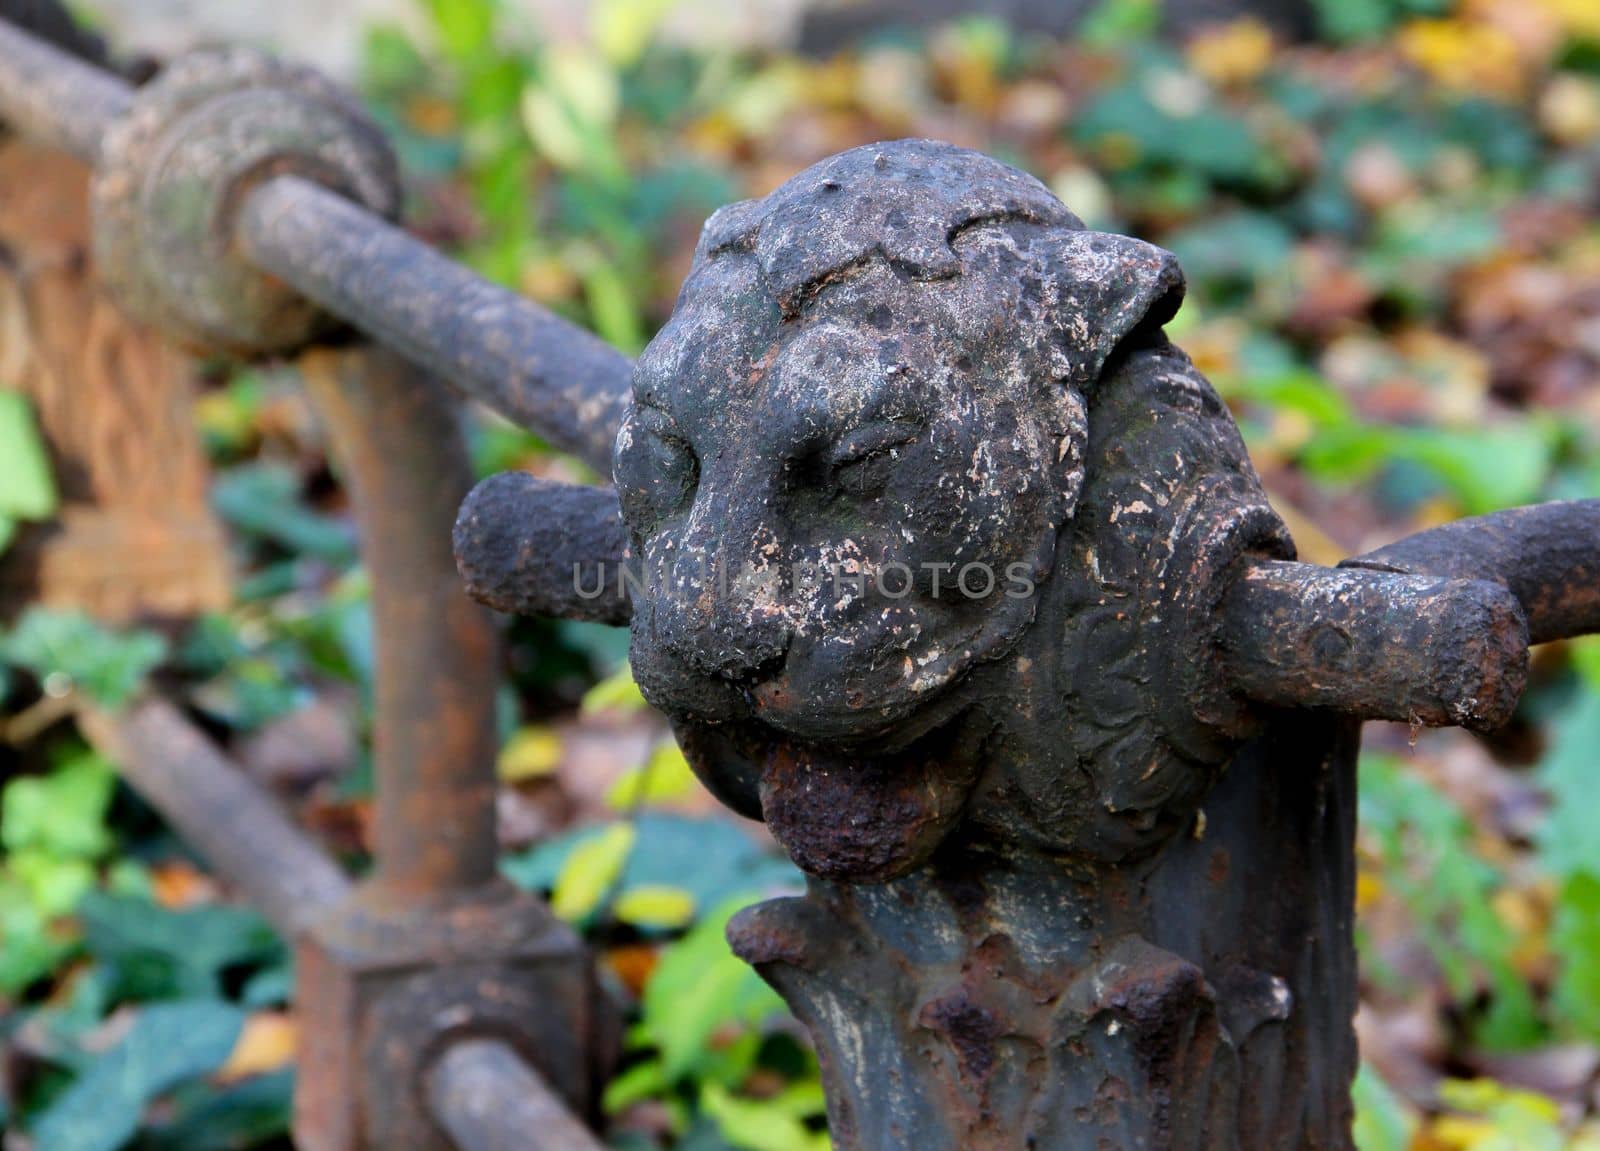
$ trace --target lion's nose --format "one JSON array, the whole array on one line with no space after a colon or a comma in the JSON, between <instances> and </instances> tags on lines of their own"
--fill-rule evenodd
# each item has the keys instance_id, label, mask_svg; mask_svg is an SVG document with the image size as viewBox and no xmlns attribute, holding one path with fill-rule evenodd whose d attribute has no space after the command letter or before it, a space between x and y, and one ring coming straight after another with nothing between
<instances>
[{"instance_id":1,"label":"lion's nose","mask_svg":"<svg viewBox=\"0 0 1600 1151\"><path fill-rule=\"evenodd\" d=\"M708 597L700 597L673 621L673 635L666 637L686 660L702 674L749 683L761 679L783 664L793 632L786 617L776 606L760 603L734 591L712 588Z\"/></svg>"},{"instance_id":2,"label":"lion's nose","mask_svg":"<svg viewBox=\"0 0 1600 1151\"><path fill-rule=\"evenodd\" d=\"M742 554L724 538L712 546L695 549L702 556L716 557L703 564L696 564L657 605L658 637L699 673L724 679L751 682L781 661L788 650L792 629L782 589L767 580L753 578L724 558L731 553Z\"/></svg>"},{"instance_id":3,"label":"lion's nose","mask_svg":"<svg viewBox=\"0 0 1600 1151\"><path fill-rule=\"evenodd\" d=\"M741 499L726 498L734 477L723 475L713 466L704 477L691 512L675 540L678 576L660 608L661 636L681 658L702 674L745 683L755 682L781 663L787 652L793 630L783 572L787 550L769 521L756 467L740 468Z\"/></svg>"}]
</instances>

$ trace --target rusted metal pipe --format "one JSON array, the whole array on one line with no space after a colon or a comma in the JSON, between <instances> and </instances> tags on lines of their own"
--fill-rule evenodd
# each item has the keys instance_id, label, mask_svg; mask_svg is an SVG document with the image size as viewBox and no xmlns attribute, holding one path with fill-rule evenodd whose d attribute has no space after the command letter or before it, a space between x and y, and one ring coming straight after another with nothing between
<instances>
[{"instance_id":1,"label":"rusted metal pipe","mask_svg":"<svg viewBox=\"0 0 1600 1151\"><path fill-rule=\"evenodd\" d=\"M0 19L0 111L15 128L41 141L58 147L91 165L99 156L101 138L110 125L126 113L132 98L132 87L116 75L86 62Z\"/></svg>"},{"instance_id":2,"label":"rusted metal pipe","mask_svg":"<svg viewBox=\"0 0 1600 1151\"><path fill-rule=\"evenodd\" d=\"M1282 706L1323 708L1362 718L1492 729L1509 719L1526 684L1528 632L1519 603L1502 586L1488 581L1322 567L1300 563L1264 562L1250 567L1224 597L1222 638L1227 674L1236 690L1254 701Z\"/></svg>"},{"instance_id":3,"label":"rusted metal pipe","mask_svg":"<svg viewBox=\"0 0 1600 1151\"><path fill-rule=\"evenodd\" d=\"M520 424L532 428L608 475L612 447L625 403L632 365L628 358L596 337L523 298L489 282L343 198L305 179L282 177L266 183L247 198L238 217L239 236L247 257L366 333L409 356Z\"/></svg>"},{"instance_id":4,"label":"rusted metal pipe","mask_svg":"<svg viewBox=\"0 0 1600 1151\"><path fill-rule=\"evenodd\" d=\"M242 256L361 330L439 373L444 379L606 472L629 386L632 361L593 335L534 303L486 281L362 207L310 181L286 174L264 179L246 195L235 219ZM0 19L0 116L25 132L55 143L92 164L99 158L102 135L131 107L133 89L111 73L93 68Z\"/></svg>"},{"instance_id":5,"label":"rusted metal pipe","mask_svg":"<svg viewBox=\"0 0 1600 1151\"><path fill-rule=\"evenodd\" d=\"M604 1151L605 1146L571 1111L544 1078L505 1043L492 1039L469 1039L451 1043L426 1074L426 1092L431 1111L460 1151Z\"/></svg>"},{"instance_id":6,"label":"rusted metal pipe","mask_svg":"<svg viewBox=\"0 0 1600 1151\"><path fill-rule=\"evenodd\" d=\"M476 486L463 504L453 532L459 573L470 596L500 612L584 620L617 625L629 623L632 613L628 539L613 489L557 483L517 471L492 476Z\"/></svg>"},{"instance_id":7,"label":"rusted metal pipe","mask_svg":"<svg viewBox=\"0 0 1600 1151\"><path fill-rule=\"evenodd\" d=\"M1600 631L1600 499L1587 499L1516 508L1446 524L1343 562L1341 567L1494 581L1508 588L1526 613L1530 641L1536 644Z\"/></svg>"},{"instance_id":8,"label":"rusted metal pipe","mask_svg":"<svg viewBox=\"0 0 1600 1151\"><path fill-rule=\"evenodd\" d=\"M331 433L334 453L352 493L364 561L371 575L375 647L376 883L416 899L482 886L496 877L495 770L495 701L499 670L497 637L489 614L468 599L460 587L450 546L450 524L472 480L455 406L443 387L390 350L365 348L307 353L300 362L308 390Z\"/></svg>"},{"instance_id":9,"label":"rusted metal pipe","mask_svg":"<svg viewBox=\"0 0 1600 1151\"><path fill-rule=\"evenodd\" d=\"M276 803L170 703L153 699L121 715L89 710L81 714L82 728L95 746L110 758L137 792L156 809L226 882L240 890L285 937L294 937L320 913L345 898L351 886L343 871L289 819Z\"/></svg>"}]
</instances>

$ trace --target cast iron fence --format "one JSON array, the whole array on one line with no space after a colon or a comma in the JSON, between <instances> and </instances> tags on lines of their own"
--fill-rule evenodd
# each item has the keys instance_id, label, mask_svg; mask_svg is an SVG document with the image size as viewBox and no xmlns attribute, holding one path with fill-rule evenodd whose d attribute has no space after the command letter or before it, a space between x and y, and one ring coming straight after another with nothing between
<instances>
[{"instance_id":1,"label":"cast iron fence","mask_svg":"<svg viewBox=\"0 0 1600 1151\"><path fill-rule=\"evenodd\" d=\"M296 355L355 495L378 636L376 870L356 886L166 703L85 719L144 796L296 943L304 1043L294 1133L308 1150L599 1146L576 1116L593 1113L612 1045L611 1022L580 944L539 902L497 881L493 813L494 628L457 586L504 610L632 623L635 673L718 798L767 823L810 878L807 896L752 908L730 934L809 1026L822 1056L833 1138L844 1148L1347 1148L1354 1044L1354 762L1363 718L1495 727L1521 697L1529 644L1600 630L1600 500L1544 505L1440 528L1331 569L1297 563L1216 394L1160 333L1182 294L1172 258L1134 240L1089 232L1036 182L976 154L920 140L872 146L823 161L769 196L713 216L673 319L637 364L535 304L482 281L397 228L399 177L383 135L350 99L316 74L235 49L185 56L140 91L0 21L0 116L92 165L96 266L129 307L181 341L239 355ZM617 478L617 491L496 476L473 494L440 378ZM368 345L313 347L335 320L367 334Z\"/></svg>"}]
</instances>

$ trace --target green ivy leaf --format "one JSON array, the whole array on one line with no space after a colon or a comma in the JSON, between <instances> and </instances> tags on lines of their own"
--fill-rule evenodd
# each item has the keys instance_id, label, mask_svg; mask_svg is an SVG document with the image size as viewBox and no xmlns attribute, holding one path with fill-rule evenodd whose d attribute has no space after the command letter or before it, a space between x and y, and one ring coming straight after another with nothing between
<instances>
[{"instance_id":1,"label":"green ivy leaf","mask_svg":"<svg viewBox=\"0 0 1600 1151\"><path fill-rule=\"evenodd\" d=\"M7 866L26 891L33 904L48 921L70 914L96 883L98 873L92 864L81 858L61 858L43 851L27 850L10 853Z\"/></svg>"},{"instance_id":2,"label":"green ivy leaf","mask_svg":"<svg viewBox=\"0 0 1600 1151\"><path fill-rule=\"evenodd\" d=\"M44 1111L31 1128L36 1151L116 1151L135 1135L147 1104L172 1088L218 1069L233 1050L246 1015L238 1008L217 1001L157 1003L141 1009L123 1040L100 1057Z\"/></svg>"},{"instance_id":3,"label":"green ivy leaf","mask_svg":"<svg viewBox=\"0 0 1600 1151\"><path fill-rule=\"evenodd\" d=\"M340 566L354 562L357 548L348 527L305 506L301 493L301 480L292 468L285 465L268 462L236 467L216 479L212 491L212 503L220 515L231 525L245 533L264 538L292 552L309 555Z\"/></svg>"},{"instance_id":4,"label":"green ivy leaf","mask_svg":"<svg viewBox=\"0 0 1600 1151\"><path fill-rule=\"evenodd\" d=\"M4 871L0 871L0 964L0 992L13 996L49 973L75 950L78 945L76 935L50 919L37 905L32 894L20 879Z\"/></svg>"},{"instance_id":5,"label":"green ivy leaf","mask_svg":"<svg viewBox=\"0 0 1600 1151\"><path fill-rule=\"evenodd\" d=\"M1586 692L1558 722L1539 774L1541 784L1552 799L1551 810L1540 831L1538 842L1541 860L1551 873L1564 879L1586 874L1600 878L1600 825L1593 817L1592 801L1600 736L1600 693Z\"/></svg>"},{"instance_id":6,"label":"green ivy leaf","mask_svg":"<svg viewBox=\"0 0 1600 1151\"><path fill-rule=\"evenodd\" d=\"M726 901L665 953L644 991L640 1033L661 1051L664 1077L673 1082L693 1073L709 1060L708 1041L719 1028L729 1024L755 1025L786 1010L781 999L750 967L734 955L725 936L728 920L758 897L746 894Z\"/></svg>"},{"instance_id":7,"label":"green ivy leaf","mask_svg":"<svg viewBox=\"0 0 1600 1151\"><path fill-rule=\"evenodd\" d=\"M1470 1003L1488 987L1488 1011L1476 1022L1475 1039L1488 1048L1505 1050L1523 1047L1543 1036L1531 990L1511 959L1519 940L1494 909L1492 895L1501 878L1500 871L1481 855L1474 844L1472 824L1458 804L1393 757L1366 753L1359 762L1360 817L1364 833L1374 839L1383 859L1386 881L1403 897L1415 920L1417 932L1439 966L1449 990L1459 1003Z\"/></svg>"},{"instance_id":8,"label":"green ivy leaf","mask_svg":"<svg viewBox=\"0 0 1600 1151\"><path fill-rule=\"evenodd\" d=\"M264 919L248 908L217 904L172 911L143 898L91 892L78 910L88 951L114 973L121 993L128 998L180 997L190 999L220 996L223 970L274 960L281 955L282 945Z\"/></svg>"},{"instance_id":9,"label":"green ivy leaf","mask_svg":"<svg viewBox=\"0 0 1600 1151\"><path fill-rule=\"evenodd\" d=\"M37 428L31 406L26 397L17 392L0 389L0 514L10 519L43 520L53 516L58 506L58 496L47 450ZM0 537L0 550L4 550L4 539Z\"/></svg>"},{"instance_id":10,"label":"green ivy leaf","mask_svg":"<svg viewBox=\"0 0 1600 1151\"><path fill-rule=\"evenodd\" d=\"M632 355L637 355L646 342L645 326L636 295L637 288L626 277L616 264L599 258L587 262L582 272L583 284L595 331L610 344Z\"/></svg>"},{"instance_id":11,"label":"green ivy leaf","mask_svg":"<svg viewBox=\"0 0 1600 1151\"><path fill-rule=\"evenodd\" d=\"M117 632L104 627L80 612L51 610L35 606L25 612L11 633L0 641L0 658L30 671L43 682L57 675L100 705L112 709L121 708L139 694L149 673L167 657L167 642L158 634L146 631Z\"/></svg>"},{"instance_id":12,"label":"green ivy leaf","mask_svg":"<svg viewBox=\"0 0 1600 1151\"><path fill-rule=\"evenodd\" d=\"M64 760L44 776L14 778L0 794L0 842L9 853L33 852L58 859L97 860L111 848L114 840L104 821L115 783L115 774L110 764L94 752L84 752Z\"/></svg>"},{"instance_id":13,"label":"green ivy leaf","mask_svg":"<svg viewBox=\"0 0 1600 1151\"><path fill-rule=\"evenodd\" d=\"M616 1115L638 1102L665 1095L673 1086L665 1076L660 1061L652 1059L635 1064L615 1076L607 1085L604 1092L603 1109L607 1115Z\"/></svg>"},{"instance_id":14,"label":"green ivy leaf","mask_svg":"<svg viewBox=\"0 0 1600 1151\"><path fill-rule=\"evenodd\" d=\"M1375 39L1391 27L1399 15L1396 6L1389 0L1312 0L1322 35L1336 43L1348 43Z\"/></svg>"},{"instance_id":15,"label":"green ivy leaf","mask_svg":"<svg viewBox=\"0 0 1600 1151\"><path fill-rule=\"evenodd\" d=\"M1355 1114L1353 1133L1358 1151L1408 1151L1418 1124L1414 1111L1405 1104L1369 1064L1363 1063L1359 1068L1353 1087Z\"/></svg>"},{"instance_id":16,"label":"green ivy leaf","mask_svg":"<svg viewBox=\"0 0 1600 1151\"><path fill-rule=\"evenodd\" d=\"M703 1111L713 1119L724 1138L735 1147L748 1151L828 1151L831 1145L827 1133L813 1130L799 1119L766 1101L740 1098L715 1083L702 1085L700 1100Z\"/></svg>"},{"instance_id":17,"label":"green ivy leaf","mask_svg":"<svg viewBox=\"0 0 1600 1151\"><path fill-rule=\"evenodd\" d=\"M1399 428L1381 425L1341 424L1325 428L1306 448L1302 460L1309 471L1323 479L1347 480L1363 476L1382 464L1407 464L1423 469L1448 489L1469 515L1478 515L1538 500L1555 461L1556 438L1549 426L1531 420L1483 429Z\"/></svg>"},{"instance_id":18,"label":"green ivy leaf","mask_svg":"<svg viewBox=\"0 0 1600 1151\"><path fill-rule=\"evenodd\" d=\"M442 47L449 56L459 63L467 61L491 46L495 22L495 5L493 0L427 0L427 10Z\"/></svg>"},{"instance_id":19,"label":"green ivy leaf","mask_svg":"<svg viewBox=\"0 0 1600 1151\"><path fill-rule=\"evenodd\" d=\"M294 1078L292 1069L254 1076L220 1090L199 1082L173 1094L174 1117L150 1128L147 1143L164 1151L245 1151L254 1147L288 1147Z\"/></svg>"},{"instance_id":20,"label":"green ivy leaf","mask_svg":"<svg viewBox=\"0 0 1600 1151\"><path fill-rule=\"evenodd\" d=\"M1238 210L1214 218L1170 236L1166 244L1178 258L1191 283L1241 281L1249 283L1265 279L1288 263L1294 245L1294 235L1283 222L1267 213Z\"/></svg>"},{"instance_id":21,"label":"green ivy leaf","mask_svg":"<svg viewBox=\"0 0 1600 1151\"><path fill-rule=\"evenodd\" d=\"M1161 0L1101 0L1085 16L1079 27L1079 39L1087 46L1099 49L1112 49L1150 38L1159 28L1163 6Z\"/></svg>"},{"instance_id":22,"label":"green ivy leaf","mask_svg":"<svg viewBox=\"0 0 1600 1151\"><path fill-rule=\"evenodd\" d=\"M1567 878L1560 892L1550 938L1551 950L1562 959L1554 991L1554 1001L1562 1018L1592 1040L1600 1039L1600 879L1585 870Z\"/></svg>"},{"instance_id":23,"label":"green ivy leaf","mask_svg":"<svg viewBox=\"0 0 1600 1151\"><path fill-rule=\"evenodd\" d=\"M385 95L396 94L401 96L424 86L429 74L429 64L404 31L397 27L380 26L367 29L362 47L361 74L364 88Z\"/></svg>"}]
</instances>

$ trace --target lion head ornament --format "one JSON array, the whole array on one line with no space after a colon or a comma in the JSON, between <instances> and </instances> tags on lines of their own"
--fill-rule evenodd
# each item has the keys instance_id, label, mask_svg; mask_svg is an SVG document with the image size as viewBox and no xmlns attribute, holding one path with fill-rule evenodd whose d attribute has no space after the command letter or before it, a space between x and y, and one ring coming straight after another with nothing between
<instances>
[{"instance_id":1,"label":"lion head ornament","mask_svg":"<svg viewBox=\"0 0 1600 1151\"><path fill-rule=\"evenodd\" d=\"M1130 238L1091 231L1037 180L975 152L914 139L851 150L802 172L764 199L727 206L708 221L672 318L640 359L614 459L617 491L643 577L632 620L632 665L645 696L671 717L693 767L722 800L767 824L802 868L825 878L874 883L905 874L938 852L1004 843L1064 856L1118 858L1150 848L1188 820L1239 732L1234 705L1208 688L1212 573L1250 552L1286 557L1290 546L1262 496L1230 418L1210 387L1160 332L1182 300L1183 278L1169 253Z\"/></svg>"}]
</instances>

